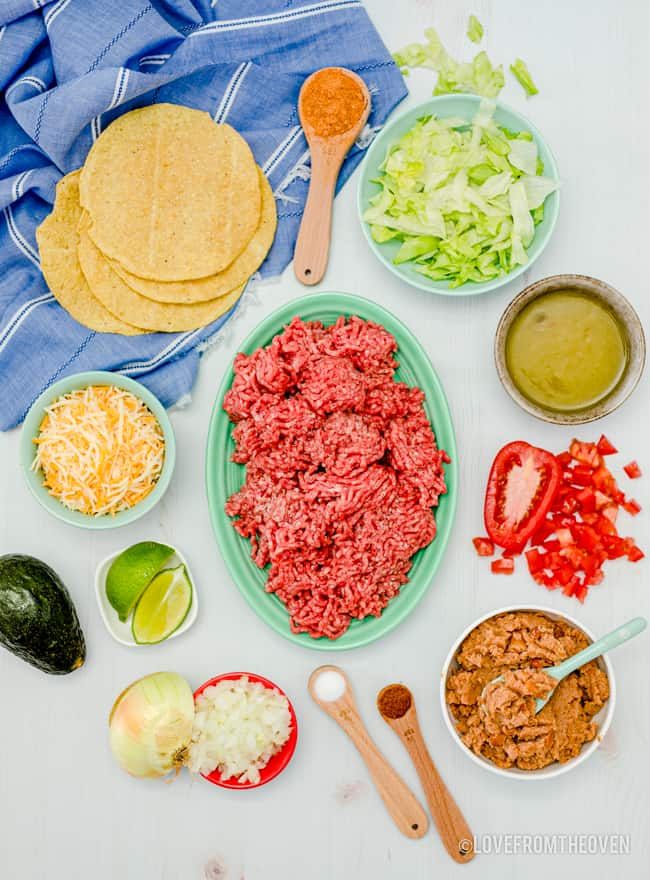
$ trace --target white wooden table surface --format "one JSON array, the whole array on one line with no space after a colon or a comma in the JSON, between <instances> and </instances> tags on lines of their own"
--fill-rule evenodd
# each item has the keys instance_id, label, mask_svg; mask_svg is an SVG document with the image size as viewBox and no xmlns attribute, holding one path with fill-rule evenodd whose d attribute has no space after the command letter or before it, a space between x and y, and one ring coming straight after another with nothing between
<instances>
[{"instance_id":1,"label":"white wooden table surface","mask_svg":"<svg viewBox=\"0 0 650 880\"><path fill-rule=\"evenodd\" d=\"M492 364L492 335L503 308L525 283L558 272L579 272L602 278L624 292L649 328L648 269L650 21L646 0L572 2L367 0L368 9L391 50L421 37L424 28L434 23L451 53L467 59L476 51L464 35L469 12L476 13L486 28L488 54L497 63L526 58L541 91L529 101L509 75L501 98L531 118L547 139L559 163L563 185L560 221L546 253L522 280L481 298L434 298L399 283L371 257L357 222L354 179L337 200L330 268L320 289L358 292L393 310L416 334L433 361L448 395L457 432L460 479L458 514L448 551L430 590L415 613L388 637L366 648L335 656L353 680L362 713L374 738L420 798L421 791L404 749L374 710L374 695L387 681L404 680L415 693L426 740L483 848L522 849L526 843L513 835L628 834L629 855L483 854L467 867L452 865L433 830L420 841L407 841L391 824L358 756L340 730L311 702L305 686L310 671L328 658L281 639L252 613L229 578L212 535L205 496L203 466L208 421L217 385L240 340L268 313L305 292L288 269L280 281L264 288L216 349L204 358L190 407L172 414L178 448L177 469L168 495L155 511L128 529L92 534L54 521L29 495L18 468L18 431L0 436L0 552L30 553L52 564L70 588L87 638L88 658L82 671L63 678L47 676L0 650L0 877L4 880L301 880L476 877L485 878L600 877L613 871L633 880L648 876L649 643L647 634L615 652L618 702L611 732L591 760L559 779L534 784L502 780L474 765L452 742L441 717L437 693L439 670L452 641L476 616L505 604L541 602L573 614L598 633L648 609L648 564L609 564L605 584L593 590L584 606L535 586L521 564L512 578L494 577L472 549L471 537L482 532L483 485L495 450L518 437L560 452L573 432L545 424L521 412L502 391ZM195 686L219 671L256 670L281 684L292 697L300 720L300 743L291 767L274 783L255 792L227 793L185 773L172 784L134 781L115 767L107 746L107 716L115 696L135 678L160 669L177 670ZM202 608L194 629L175 641L147 649L130 649L114 643L101 622L93 593L94 568L105 555L148 536L177 544L192 563ZM602 429L621 450L620 464L637 457L649 476L633 485L633 496L650 508L649 400L647 379L620 411L579 432L586 439L596 439ZM409 77L410 103L429 96L434 76L423 70ZM625 525L650 552L649 510Z\"/></svg>"}]
</instances>

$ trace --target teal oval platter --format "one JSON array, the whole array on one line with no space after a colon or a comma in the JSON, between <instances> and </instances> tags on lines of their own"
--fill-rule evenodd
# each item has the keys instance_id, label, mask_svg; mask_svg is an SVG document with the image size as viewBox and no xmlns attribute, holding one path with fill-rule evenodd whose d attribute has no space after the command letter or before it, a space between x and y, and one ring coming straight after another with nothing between
<instances>
[{"instance_id":1,"label":"teal oval platter","mask_svg":"<svg viewBox=\"0 0 650 880\"><path fill-rule=\"evenodd\" d=\"M380 186L373 181L380 175L380 167L389 149L424 116L434 115L440 118L459 117L467 120L469 125L479 108L482 98L468 94L454 94L433 97L410 108L390 121L377 136L368 150L361 166L357 194L357 208L363 233L374 255L396 276L413 287L437 294L457 297L487 293L508 284L530 269L549 243L559 215L560 191L554 191L544 202L544 219L535 228L535 235L527 251L528 261L525 265L519 265L509 273L484 282L468 282L451 289L449 281L434 281L415 271L411 262L395 265L393 261L401 243L393 240L380 244L373 240L369 226L362 218L370 199L380 191ZM559 181L559 172L553 155L538 129L520 113L497 100L494 118L497 123L513 131L529 131L532 135L544 166L544 175Z\"/></svg>"},{"instance_id":2,"label":"teal oval platter","mask_svg":"<svg viewBox=\"0 0 650 880\"><path fill-rule=\"evenodd\" d=\"M170 483L175 464L175 438L170 420L162 404L155 395L140 383L124 375L107 371L89 371L70 375L52 384L37 398L30 408L23 424L20 439L20 461L24 477L30 490L39 503L54 516L68 524L87 529L99 530L120 527L131 523L148 513L162 498ZM164 437L165 451L163 466L159 479L148 495L132 507L112 515L92 516L67 508L44 487L42 471L31 470L36 453L36 447L33 441L37 436L47 407L57 399L69 392L85 388L91 385L112 385L130 392L146 404L158 421Z\"/></svg>"},{"instance_id":3,"label":"teal oval platter","mask_svg":"<svg viewBox=\"0 0 650 880\"><path fill-rule=\"evenodd\" d=\"M286 607L275 595L264 592L268 572L255 566L250 555L250 542L237 533L224 510L226 499L241 488L245 480L245 466L233 463L231 457L235 447L232 437L233 426L223 408L224 397L234 378L232 363L222 381L211 414L206 453L206 481L208 502L213 529L226 565L237 587L258 617L283 637L303 647L325 651L342 651L366 645L394 630L417 606L429 587L445 552L455 516L458 481L457 453L452 419L441 383L428 357L409 329L387 310L373 302L352 294L329 292L308 295L285 305L263 320L238 349L247 354L269 344L297 314L305 321L319 321L327 325L332 324L341 315L353 315L382 325L395 337L398 346L396 379L412 386L418 386L426 393L425 410L434 430L438 446L447 451L452 461L444 470L448 491L441 499L436 511L437 535L433 542L415 554L409 580L378 618L372 617L352 621L347 631L335 641L325 638L315 639L304 633L292 633Z\"/></svg>"}]
</instances>

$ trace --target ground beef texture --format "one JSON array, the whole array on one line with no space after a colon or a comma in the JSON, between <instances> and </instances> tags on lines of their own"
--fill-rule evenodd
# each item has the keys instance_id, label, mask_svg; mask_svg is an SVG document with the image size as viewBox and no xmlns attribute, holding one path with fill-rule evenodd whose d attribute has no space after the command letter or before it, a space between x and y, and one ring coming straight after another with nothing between
<instances>
[{"instance_id":1,"label":"ground beef texture","mask_svg":"<svg viewBox=\"0 0 650 880\"><path fill-rule=\"evenodd\" d=\"M413 555L436 537L434 510L446 489L443 466L450 459L438 446L423 407L424 392L395 380L397 341L380 325L354 317L341 317L330 327L296 317L268 346L235 357L233 382L224 399L224 408L234 425L234 462L247 466L244 486L227 500L225 509L238 533L251 540L253 562L269 569L266 592L275 593L288 609L292 632L336 639L347 630L352 620L379 615L408 579Z\"/></svg>"}]
</instances>

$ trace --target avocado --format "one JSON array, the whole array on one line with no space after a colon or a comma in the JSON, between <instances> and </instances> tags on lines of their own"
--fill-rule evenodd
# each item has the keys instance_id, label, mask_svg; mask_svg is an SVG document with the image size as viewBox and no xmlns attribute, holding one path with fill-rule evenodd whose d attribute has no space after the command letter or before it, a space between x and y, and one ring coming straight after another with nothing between
<instances>
[{"instance_id":1,"label":"avocado","mask_svg":"<svg viewBox=\"0 0 650 880\"><path fill-rule=\"evenodd\" d=\"M85 641L73 603L66 588L58 576L48 565L33 557L25 555L5 555L0 558L0 644L17 656L43 671L52 674L67 674L80 667L85 659Z\"/></svg>"}]
</instances>

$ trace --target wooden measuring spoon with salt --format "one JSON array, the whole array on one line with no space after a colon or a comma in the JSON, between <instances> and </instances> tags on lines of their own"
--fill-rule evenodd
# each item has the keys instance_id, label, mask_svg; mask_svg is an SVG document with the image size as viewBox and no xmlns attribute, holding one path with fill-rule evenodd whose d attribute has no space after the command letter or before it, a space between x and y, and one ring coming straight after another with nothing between
<instances>
[{"instance_id":1,"label":"wooden measuring spoon with salt","mask_svg":"<svg viewBox=\"0 0 650 880\"><path fill-rule=\"evenodd\" d=\"M399 830L409 838L421 838L428 830L428 820L425 812L411 791L381 753L369 735L359 715L349 680L339 667L327 665L315 669L310 676L308 686L313 699L349 736L364 760L381 798Z\"/></svg>"},{"instance_id":2,"label":"wooden measuring spoon with salt","mask_svg":"<svg viewBox=\"0 0 650 880\"><path fill-rule=\"evenodd\" d=\"M311 153L311 175L308 195L294 253L294 271L298 280L307 285L314 285L321 280L327 267L331 230L331 215L336 183L343 160L366 124L371 108L370 94L363 80L355 73L344 68L332 67L318 70L306 79L301 89L298 102L298 111L301 123Z\"/></svg>"},{"instance_id":3,"label":"wooden measuring spoon with salt","mask_svg":"<svg viewBox=\"0 0 650 880\"><path fill-rule=\"evenodd\" d=\"M423 740L412 695L408 688L399 684L390 684L380 691L377 698L377 707L382 717L397 734L404 743L419 776L432 816L444 845L450 855L456 862L465 863L471 860L474 855L473 835L462 814L438 772Z\"/></svg>"}]
</instances>

